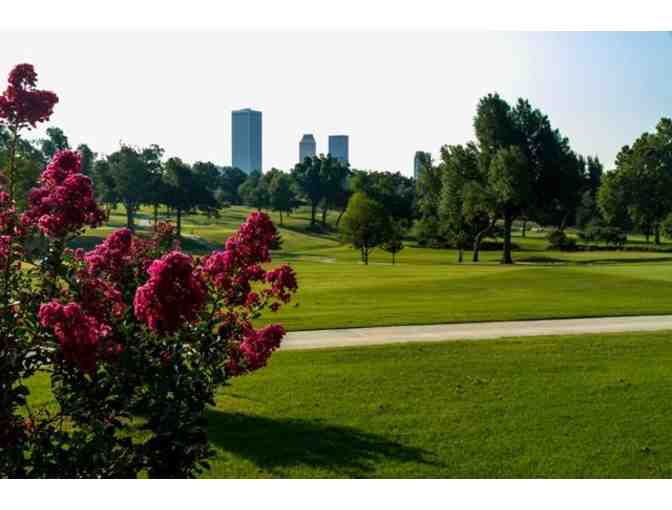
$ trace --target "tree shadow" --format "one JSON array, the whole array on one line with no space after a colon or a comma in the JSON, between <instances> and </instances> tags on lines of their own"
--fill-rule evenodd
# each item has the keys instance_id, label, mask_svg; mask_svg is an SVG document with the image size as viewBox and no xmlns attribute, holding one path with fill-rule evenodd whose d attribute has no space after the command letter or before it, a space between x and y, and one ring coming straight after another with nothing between
<instances>
[{"instance_id":1,"label":"tree shadow","mask_svg":"<svg viewBox=\"0 0 672 510\"><path fill-rule=\"evenodd\" d=\"M237 413L227 413L212 408L208 413L208 434L212 444L246 459L266 470L303 466L327 469L336 476L357 477L366 477L374 473L377 464L389 462L439 466L426 450L405 446L380 436L348 427L324 424L317 420L311 421L296 419L274 419Z\"/></svg>"}]
</instances>

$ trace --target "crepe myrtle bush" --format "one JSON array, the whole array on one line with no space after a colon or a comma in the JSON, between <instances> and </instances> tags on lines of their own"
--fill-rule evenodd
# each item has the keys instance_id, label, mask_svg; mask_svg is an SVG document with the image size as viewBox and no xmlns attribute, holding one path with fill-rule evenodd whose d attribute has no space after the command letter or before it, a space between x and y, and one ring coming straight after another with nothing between
<instances>
[{"instance_id":1,"label":"crepe myrtle bush","mask_svg":"<svg viewBox=\"0 0 672 510\"><path fill-rule=\"evenodd\" d=\"M30 192L27 211L18 213L8 192L0 191L0 389L0 477L134 477L141 474L153 477L193 477L208 468L207 405L214 405L216 389L230 379L264 367L286 332L279 323L257 328L252 323L266 308L275 311L290 301L297 288L296 274L287 264L269 270L270 249L278 233L266 213L253 212L221 249L205 257L194 257L181 251L173 226L160 223L149 238L140 238L127 229L117 230L90 252L66 247L88 227L98 227L105 219L93 196L91 180L82 174L79 154L67 150L56 153L43 172L37 188ZM27 379L39 372L48 374L55 403L31 407ZM40 259L26 264L26 243L37 234L49 245Z\"/></svg>"}]
</instances>

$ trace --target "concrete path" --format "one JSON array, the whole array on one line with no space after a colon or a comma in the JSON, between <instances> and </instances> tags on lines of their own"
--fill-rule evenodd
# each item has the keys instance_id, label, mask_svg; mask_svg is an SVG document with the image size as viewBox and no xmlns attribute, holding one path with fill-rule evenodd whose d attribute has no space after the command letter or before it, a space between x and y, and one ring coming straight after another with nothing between
<instances>
[{"instance_id":1,"label":"concrete path","mask_svg":"<svg viewBox=\"0 0 672 510\"><path fill-rule=\"evenodd\" d=\"M375 345L395 343L493 339L506 337L556 335L588 334L645 331L672 330L672 314L661 316L644 316L518 321L470 323L341 329L290 332L283 340L281 349L288 350Z\"/></svg>"}]
</instances>

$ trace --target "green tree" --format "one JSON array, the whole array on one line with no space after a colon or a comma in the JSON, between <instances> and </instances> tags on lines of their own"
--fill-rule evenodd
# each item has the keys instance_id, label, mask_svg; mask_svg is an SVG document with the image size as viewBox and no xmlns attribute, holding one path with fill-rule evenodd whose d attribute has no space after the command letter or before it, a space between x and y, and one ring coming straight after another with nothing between
<instances>
[{"instance_id":1,"label":"green tree","mask_svg":"<svg viewBox=\"0 0 672 510\"><path fill-rule=\"evenodd\" d=\"M479 207L483 204L474 200L474 193L484 193L481 186L483 179L480 166L478 148L471 142L465 146L459 145L442 147L442 181L439 211L441 226L444 236L458 251L458 262L462 263L464 250L474 245L475 261L478 261L478 253L480 249L480 243L490 223L489 215Z\"/></svg>"},{"instance_id":2,"label":"green tree","mask_svg":"<svg viewBox=\"0 0 672 510\"><path fill-rule=\"evenodd\" d=\"M238 191L243 204L247 206L262 210L269 207L269 198L267 186L267 181L263 178L263 174L258 171L254 171L248 175L248 176L244 182L240 187Z\"/></svg>"},{"instance_id":3,"label":"green tree","mask_svg":"<svg viewBox=\"0 0 672 510\"><path fill-rule=\"evenodd\" d=\"M77 152L79 153L81 160L81 170L83 174L92 177L93 175L93 170L97 156L87 144L80 144L77 148Z\"/></svg>"},{"instance_id":4,"label":"green tree","mask_svg":"<svg viewBox=\"0 0 672 510\"><path fill-rule=\"evenodd\" d=\"M403 239L406 231L406 226L404 222L400 220L390 220L388 233L387 237L381 246L384 251L392 254L392 260L393 266L396 262L396 256L404 247Z\"/></svg>"},{"instance_id":5,"label":"green tree","mask_svg":"<svg viewBox=\"0 0 672 510\"><path fill-rule=\"evenodd\" d=\"M134 230L135 224L135 215L142 204L148 202L148 196L153 183L152 176L146 160L143 156L141 151L130 146L123 145L119 150L109 155L106 159L106 164L97 166L97 173L103 176L102 185L105 189L101 195L114 199L124 205L126 212L128 229Z\"/></svg>"},{"instance_id":6,"label":"green tree","mask_svg":"<svg viewBox=\"0 0 672 510\"><path fill-rule=\"evenodd\" d=\"M351 243L353 247L360 250L362 262L367 265L370 252L389 238L390 226L390 221L381 205L360 192L354 194L350 199L340 226L340 230L345 240Z\"/></svg>"},{"instance_id":7,"label":"green tree","mask_svg":"<svg viewBox=\"0 0 672 510\"><path fill-rule=\"evenodd\" d=\"M348 173L348 169L331 156L320 155L307 158L295 166L291 173L301 193L311 207L311 227L316 226L316 215L317 209L321 204L323 211L323 223L326 222L326 211L343 187Z\"/></svg>"},{"instance_id":8,"label":"green tree","mask_svg":"<svg viewBox=\"0 0 672 510\"><path fill-rule=\"evenodd\" d=\"M155 225L158 223L158 212L160 205L165 204L168 189L164 180L165 174L162 161L164 150L156 144L153 144L141 151L141 157L146 166L150 181L147 186L146 195L144 202L152 206L153 210L153 221Z\"/></svg>"},{"instance_id":9,"label":"green tree","mask_svg":"<svg viewBox=\"0 0 672 510\"><path fill-rule=\"evenodd\" d=\"M347 205L348 196L346 192L347 180L349 176L350 172L348 165L328 155L326 158L321 159L320 177L323 199L321 200L322 212L322 225L326 228L326 217L329 209L336 209L340 208L344 209Z\"/></svg>"},{"instance_id":10,"label":"green tree","mask_svg":"<svg viewBox=\"0 0 672 510\"><path fill-rule=\"evenodd\" d=\"M644 233L648 243L650 235L654 235L656 244L660 244L660 235L661 223L672 210L672 120L664 118L658 123L655 133L643 133L631 147L625 146L616 157L616 169L605 176L598 195L598 201L605 216L611 222L618 220L623 221L622 214L623 208L627 209L627 214L632 223Z\"/></svg>"},{"instance_id":11,"label":"green tree","mask_svg":"<svg viewBox=\"0 0 672 510\"><path fill-rule=\"evenodd\" d=\"M197 179L189 165L185 163L178 157L168 158L165 165L166 203L176 212L176 225L178 238L181 237L182 219L183 214L188 213L198 206L197 187Z\"/></svg>"},{"instance_id":12,"label":"green tree","mask_svg":"<svg viewBox=\"0 0 672 510\"><path fill-rule=\"evenodd\" d=\"M512 264L511 247L511 233L513 221L516 217L530 202L532 195L532 184L530 179L529 162L519 147L514 146L499 149L490 165L489 174L490 185L496 197L496 203L504 222L504 241L502 263L507 264Z\"/></svg>"},{"instance_id":13,"label":"green tree","mask_svg":"<svg viewBox=\"0 0 672 510\"><path fill-rule=\"evenodd\" d=\"M423 154L420 161L421 171L416 182L417 211L420 218L416 231L419 240L422 244L439 245L443 243L443 238L439 214L440 201L443 181L443 167L440 165L435 165L429 154Z\"/></svg>"},{"instance_id":14,"label":"green tree","mask_svg":"<svg viewBox=\"0 0 672 510\"><path fill-rule=\"evenodd\" d=\"M220 193L221 201L226 202L232 205L238 205L242 204L242 201L238 191L240 187L245 181L247 177L247 174L238 168L232 167L225 167L221 170L220 181Z\"/></svg>"},{"instance_id":15,"label":"green tree","mask_svg":"<svg viewBox=\"0 0 672 510\"><path fill-rule=\"evenodd\" d=\"M46 138L39 140L39 146L47 161L51 159L58 151L68 149L70 148L68 139L63 130L57 127L50 127L46 129Z\"/></svg>"},{"instance_id":16,"label":"green tree","mask_svg":"<svg viewBox=\"0 0 672 510\"><path fill-rule=\"evenodd\" d=\"M209 217L218 215L220 204L216 197L216 192L221 186L221 173L218 167L212 162L196 162L193 166L196 182L196 187L198 208L205 213Z\"/></svg>"},{"instance_id":17,"label":"green tree","mask_svg":"<svg viewBox=\"0 0 672 510\"><path fill-rule=\"evenodd\" d=\"M290 213L297 207L297 196L293 184L292 178L284 172L279 171L272 175L268 188L270 208L274 211L279 213L280 219L280 225L283 225L283 213Z\"/></svg>"}]
</instances>

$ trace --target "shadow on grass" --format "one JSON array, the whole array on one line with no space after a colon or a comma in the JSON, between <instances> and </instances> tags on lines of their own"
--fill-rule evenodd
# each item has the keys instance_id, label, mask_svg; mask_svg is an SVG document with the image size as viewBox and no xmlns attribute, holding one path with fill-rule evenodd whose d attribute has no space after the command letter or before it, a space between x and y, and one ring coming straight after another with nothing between
<instances>
[{"instance_id":1,"label":"shadow on grass","mask_svg":"<svg viewBox=\"0 0 672 510\"><path fill-rule=\"evenodd\" d=\"M214 409L208 412L209 437L212 444L252 462L262 469L271 470L279 468L301 467L326 469L336 476L366 477L375 472L375 466L388 463L407 463L429 465L437 465L424 450L399 444L384 437L347 427L323 424L319 421L310 421L294 419L273 419L236 413L227 413Z\"/></svg>"}]
</instances>

